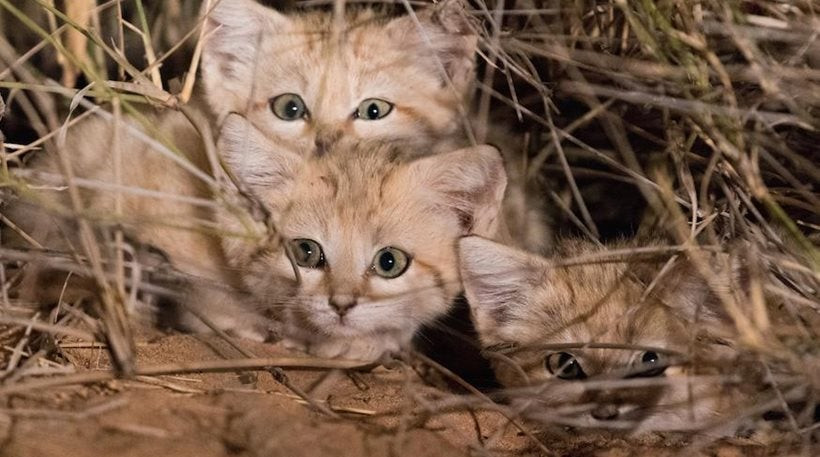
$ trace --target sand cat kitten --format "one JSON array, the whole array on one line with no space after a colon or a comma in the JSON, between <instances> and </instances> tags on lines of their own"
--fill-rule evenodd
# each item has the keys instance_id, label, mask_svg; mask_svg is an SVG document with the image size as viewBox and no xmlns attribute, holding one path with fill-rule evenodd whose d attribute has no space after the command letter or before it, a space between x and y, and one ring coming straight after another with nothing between
<instances>
[{"instance_id":1,"label":"sand cat kitten","mask_svg":"<svg viewBox=\"0 0 820 457\"><path fill-rule=\"evenodd\" d=\"M664 261L624 261L561 266L561 262L568 258L605 253L605 249L584 241L568 240L558 246L555 257L547 259L520 251L477 237L467 237L460 241L460 265L466 293L482 345L487 348L499 381L507 387L545 385L527 397L534 408L528 411L536 418L539 411L570 417L573 424L604 425L608 428L649 429L684 429L708 423L729 399L717 384L688 383L686 375L704 374L700 366L674 365L685 357L715 357L729 349L693 332L720 323L719 307L705 285L685 262L678 262L653 292L644 298L645 287L659 271ZM630 379L637 383L648 381L649 385L604 390L584 389L584 382L569 383L561 381L612 380L623 382ZM695 310L699 312L699 325L693 325ZM652 382L656 378L666 377L670 382Z\"/></svg>"},{"instance_id":2,"label":"sand cat kitten","mask_svg":"<svg viewBox=\"0 0 820 457\"><path fill-rule=\"evenodd\" d=\"M468 94L473 76L477 39L456 2L449 1L442 7L418 10L415 18L408 15L390 18L370 8L348 7L339 41L333 39L333 15L325 11L302 12L285 15L250 0L222 0L214 4L206 19L207 39L203 49L202 76L210 105L219 118L232 111L243 114L270 138L295 150L322 152L341 137L375 138L429 147L460 137L462 125L460 112ZM453 150L448 145L440 150Z\"/></svg>"},{"instance_id":3,"label":"sand cat kitten","mask_svg":"<svg viewBox=\"0 0 820 457\"><path fill-rule=\"evenodd\" d=\"M506 180L500 154L493 147L479 146L410 161L412 153L382 142L338 141L328 155L310 158L281 148L235 113L225 120L219 146L228 166L272 213L284 241L264 237L264 227L210 195L210 189L200 179L131 136L124 136L123 176L123 217L113 218L115 193L110 190L114 174L113 162L101 155L108 135L106 122L87 122L70 132L66 151L73 154L76 177L101 189L84 191L85 214L94 220L102 236L114 226L122 227L130 240L160 249L174 267L186 275L179 300L202 313L221 328L245 337L264 339L270 330L317 355L372 360L408 344L416 329L445 312L460 289L456 255L457 238L470 232L494 236ZM66 251L78 245L75 225L70 218L51 216L41 208L20 203L11 208L10 217L45 246ZM25 193L49 209L65 206L67 201L53 159L43 154L29 171L28 181L45 187ZM206 161L193 149L190 158L201 170L208 170ZM289 245L298 264L299 282L285 250ZM186 314L187 327L205 329L195 318ZM93 146L98 155L72 153ZM39 280L51 280L59 290L63 283L48 275ZM42 291L37 278L32 278L32 290ZM172 132L179 133L172 125L164 126Z\"/></svg>"},{"instance_id":4,"label":"sand cat kitten","mask_svg":"<svg viewBox=\"0 0 820 457\"><path fill-rule=\"evenodd\" d=\"M260 5L253 0L220 0L208 13L206 23L208 30L202 58L202 77L210 105L219 118L232 111L243 114L273 141L304 153L325 153L334 142L344 138L375 138L404 144L420 155L445 152L470 145L465 125L468 100L471 94L478 39L477 28L468 17L461 0L450 0L416 11L415 17L408 15L390 18L369 8L348 7L339 41L334 40L332 30L334 17L326 11L303 12L286 15ZM540 198L526 185L522 144L499 128L493 128L490 142L499 146L504 154L510 183L504 205L504 219L514 236L513 243L540 253L549 244L550 232Z\"/></svg>"},{"instance_id":5,"label":"sand cat kitten","mask_svg":"<svg viewBox=\"0 0 820 457\"><path fill-rule=\"evenodd\" d=\"M355 147L348 141L339 141L329 155L307 160L276 147L245 120L233 114L226 125L220 146L230 165L273 210L282 234L289 240L301 272L301 283L295 285L292 268L283 251L260 250L237 239L225 239L226 254L237 268L259 311L284 322L283 333L294 343L318 355L371 360L408 344L417 327L444 314L460 290L456 252L458 235L469 233L497 234L498 214L507 181L499 152L490 146L480 146L408 161L408 153L389 143L366 143Z\"/></svg>"}]
</instances>

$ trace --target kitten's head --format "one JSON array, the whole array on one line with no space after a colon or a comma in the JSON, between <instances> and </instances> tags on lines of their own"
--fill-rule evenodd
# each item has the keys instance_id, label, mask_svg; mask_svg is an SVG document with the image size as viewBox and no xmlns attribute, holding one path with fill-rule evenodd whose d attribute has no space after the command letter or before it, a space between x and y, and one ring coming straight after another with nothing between
<instances>
[{"instance_id":1,"label":"kitten's head","mask_svg":"<svg viewBox=\"0 0 820 457\"><path fill-rule=\"evenodd\" d=\"M302 281L297 284L292 266L281 245L255 247L235 237L224 242L229 257L240 270L250 292L256 296L264 312L284 319L290 327L289 336L310 345L334 340L381 339L393 349L407 343L417 328L444 313L461 289L456 254L458 238L470 232L492 237L507 179L499 152L490 146L478 146L410 161L396 146L378 142L338 142L331 154L308 159L278 148L243 118L231 114L225 123L220 146L230 167L273 212L280 231L293 254ZM385 348L371 348L371 354L335 354L353 358L378 357Z\"/></svg>"},{"instance_id":2,"label":"kitten's head","mask_svg":"<svg viewBox=\"0 0 820 457\"><path fill-rule=\"evenodd\" d=\"M460 107L469 91L472 78L477 39L456 0L446 1L444 7L419 11L416 15L391 18L380 16L371 9L353 9L345 16L338 42L332 39L333 15L325 12L304 12L285 15L249 0L222 0L215 3L206 21L206 37L202 57L202 74L209 103L220 118L230 112L237 112L248 118L270 138L304 154L314 150L321 154L331 148L333 143L345 137L404 141L416 146L433 144L456 133L461 126Z\"/></svg>"},{"instance_id":3,"label":"kitten's head","mask_svg":"<svg viewBox=\"0 0 820 457\"><path fill-rule=\"evenodd\" d=\"M592 244L576 240L562 242L553 258L546 259L477 237L467 237L460 241L460 266L466 294L482 345L491 359L500 382L508 387L539 386L537 395L528 394L533 404L560 416L564 406L575 423L638 429L681 428L708 421L717 409L720 388L717 384L687 383L685 373L694 374L693 366L681 363L699 349L698 356L702 358L706 343L696 337L692 319L696 307L715 306L705 282L692 280L691 268L682 263L672 269L661 287L646 296L643 281L650 282L664 262L645 263L631 262L589 263L561 267L561 261L577 256L595 256L607 251ZM718 314L703 311L704 324L718 324ZM621 383L619 387L600 386L585 388L594 380Z\"/></svg>"}]
</instances>

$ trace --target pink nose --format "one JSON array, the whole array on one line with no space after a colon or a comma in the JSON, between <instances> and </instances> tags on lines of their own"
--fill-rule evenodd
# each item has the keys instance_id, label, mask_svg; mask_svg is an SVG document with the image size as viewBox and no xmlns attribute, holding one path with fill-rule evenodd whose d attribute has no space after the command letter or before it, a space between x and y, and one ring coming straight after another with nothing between
<instances>
[{"instance_id":1,"label":"pink nose","mask_svg":"<svg viewBox=\"0 0 820 457\"><path fill-rule=\"evenodd\" d=\"M329 298L329 304L336 312L340 316L346 315L348 311L357 305L357 298L354 296L335 296Z\"/></svg>"}]
</instances>

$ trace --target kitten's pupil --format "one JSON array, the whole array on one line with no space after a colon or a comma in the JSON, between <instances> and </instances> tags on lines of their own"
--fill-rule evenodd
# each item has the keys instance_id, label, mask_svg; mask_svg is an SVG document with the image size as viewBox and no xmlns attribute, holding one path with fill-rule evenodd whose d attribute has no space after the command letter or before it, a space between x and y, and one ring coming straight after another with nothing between
<instances>
[{"instance_id":1,"label":"kitten's pupil","mask_svg":"<svg viewBox=\"0 0 820 457\"><path fill-rule=\"evenodd\" d=\"M385 271L391 271L395 264L395 258L392 253L388 252L384 252L380 257L379 261L380 263L380 267Z\"/></svg>"},{"instance_id":2,"label":"kitten's pupil","mask_svg":"<svg viewBox=\"0 0 820 457\"><path fill-rule=\"evenodd\" d=\"M666 363L661 355L653 351L645 351L641 358L642 366L637 373L632 374L628 377L654 377L662 375L667 368Z\"/></svg>"},{"instance_id":3,"label":"kitten's pupil","mask_svg":"<svg viewBox=\"0 0 820 457\"><path fill-rule=\"evenodd\" d=\"M652 351L648 351L643 354L642 358L642 362L645 364L653 364L657 363L658 359L658 354Z\"/></svg>"},{"instance_id":4,"label":"kitten's pupil","mask_svg":"<svg viewBox=\"0 0 820 457\"><path fill-rule=\"evenodd\" d=\"M380 116L380 112L379 108L376 103L372 103L368 106L367 111L367 115L370 120L374 120L379 118Z\"/></svg>"},{"instance_id":5,"label":"kitten's pupil","mask_svg":"<svg viewBox=\"0 0 820 457\"><path fill-rule=\"evenodd\" d=\"M291 118L296 118L299 113L299 107L297 103L292 100L287 103L287 104L285 108L286 110L286 115Z\"/></svg>"},{"instance_id":6,"label":"kitten's pupil","mask_svg":"<svg viewBox=\"0 0 820 457\"><path fill-rule=\"evenodd\" d=\"M353 113L353 118L368 121L372 121L381 119L388 115L392 110L394 105L390 102L376 98L368 98L361 102Z\"/></svg>"},{"instance_id":7,"label":"kitten's pupil","mask_svg":"<svg viewBox=\"0 0 820 457\"><path fill-rule=\"evenodd\" d=\"M373 259L370 267L373 272L382 278L389 279L395 278L402 275L408 268L411 262L410 256L405 252L400 249L393 247L385 247L377 252Z\"/></svg>"},{"instance_id":8,"label":"kitten's pupil","mask_svg":"<svg viewBox=\"0 0 820 457\"><path fill-rule=\"evenodd\" d=\"M302 242L299 246L302 250L305 258L309 258L313 255L313 251L311 246L310 244L306 242Z\"/></svg>"},{"instance_id":9,"label":"kitten's pupil","mask_svg":"<svg viewBox=\"0 0 820 457\"><path fill-rule=\"evenodd\" d=\"M578 364L574 357L573 357L567 353L561 353L559 356L558 362L562 375L569 378L574 378L575 373L578 371Z\"/></svg>"}]
</instances>

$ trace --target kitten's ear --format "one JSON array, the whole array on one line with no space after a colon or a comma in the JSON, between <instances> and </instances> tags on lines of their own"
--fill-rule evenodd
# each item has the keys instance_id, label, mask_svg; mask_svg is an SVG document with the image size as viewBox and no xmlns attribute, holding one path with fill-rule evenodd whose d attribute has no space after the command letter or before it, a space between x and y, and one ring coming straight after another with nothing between
<instances>
[{"instance_id":1,"label":"kitten's ear","mask_svg":"<svg viewBox=\"0 0 820 457\"><path fill-rule=\"evenodd\" d=\"M209 102L219 117L230 111L241 111L246 108L237 104L246 101L250 98L259 52L264 38L272 32L282 33L287 29L289 22L288 18L274 10L263 6L252 0L219 0L210 2L212 9L202 11L206 17L204 24L205 30L204 34L205 40L202 49L201 74Z\"/></svg>"},{"instance_id":2,"label":"kitten's ear","mask_svg":"<svg viewBox=\"0 0 820 457\"><path fill-rule=\"evenodd\" d=\"M478 42L476 20L468 14L463 0L444 0L437 5L415 12L415 17L408 15L395 19L388 24L387 29L392 39L397 43L404 43L408 51L417 53L421 58L427 59L434 58L440 61L443 66L447 76L452 82L459 95L466 95L474 78L475 64Z\"/></svg>"},{"instance_id":3,"label":"kitten's ear","mask_svg":"<svg viewBox=\"0 0 820 457\"><path fill-rule=\"evenodd\" d=\"M728 253L703 253L699 260L706 266L713 288L707 282L696 267L693 259L680 259L658 284L656 293L662 302L671 308L687 322L706 324L715 327L724 326L732 322L726 311L721 295L734 295L736 302L743 304L748 300L737 293L744 294L748 284L748 268L746 264L747 257L739 252Z\"/></svg>"},{"instance_id":4,"label":"kitten's ear","mask_svg":"<svg viewBox=\"0 0 820 457\"><path fill-rule=\"evenodd\" d=\"M245 183L254 189L264 191L281 188L292 183L303 164L303 160L299 155L273 143L249 121L245 118L232 112L226 118L222 126L218 144L218 148L230 170Z\"/></svg>"},{"instance_id":5,"label":"kitten's ear","mask_svg":"<svg viewBox=\"0 0 820 457\"><path fill-rule=\"evenodd\" d=\"M533 289L544 284L549 274L550 268L547 261L535 255L519 250L476 236L468 236L459 240L459 256L460 272L466 297L469 303L472 317L481 341L484 347L506 342L515 341L515 331L510 329L517 320L532 321L534 315L529 302Z\"/></svg>"},{"instance_id":6,"label":"kitten's ear","mask_svg":"<svg viewBox=\"0 0 820 457\"><path fill-rule=\"evenodd\" d=\"M497 149L488 145L480 145L442 154L437 154L417 160L410 165L411 181L419 183L427 190L435 192L434 200L457 214L463 230L462 235L474 234L492 238L497 235L501 214L501 207L507 182L507 178L502 157Z\"/></svg>"}]
</instances>

